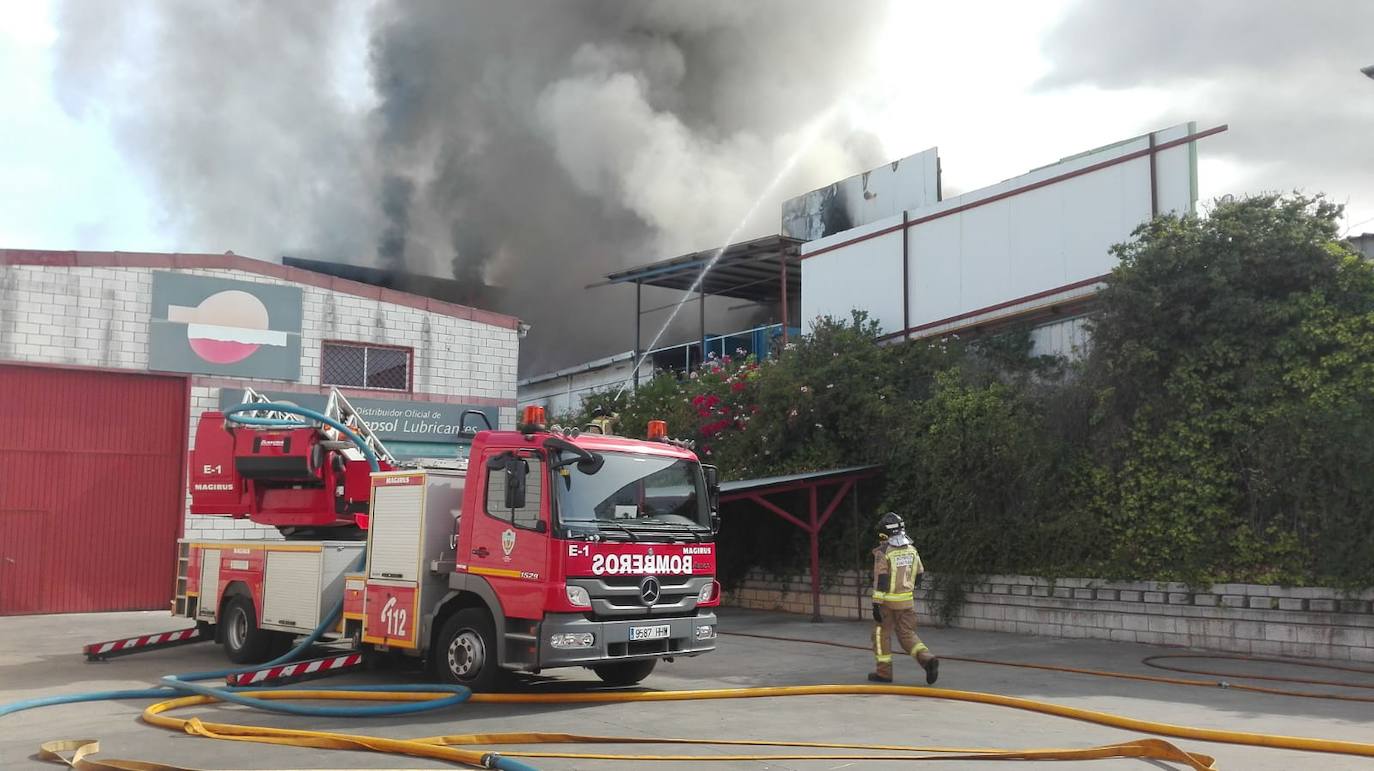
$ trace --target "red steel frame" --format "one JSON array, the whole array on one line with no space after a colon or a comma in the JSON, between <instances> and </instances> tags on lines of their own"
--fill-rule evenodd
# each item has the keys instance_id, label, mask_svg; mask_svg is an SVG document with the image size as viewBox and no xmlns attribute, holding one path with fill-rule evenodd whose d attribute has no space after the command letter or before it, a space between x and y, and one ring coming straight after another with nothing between
<instances>
[{"instance_id":1,"label":"red steel frame","mask_svg":"<svg viewBox=\"0 0 1374 771\"><path fill-rule=\"evenodd\" d=\"M813 603L812 622L821 621L820 605L819 533L835 512L840 504L854 489L858 481L879 475L880 469L866 469L845 474L808 480L804 479L732 493L721 494L721 503L739 500L747 500L773 513L806 532L809 538L811 591ZM764 496L807 490L807 516L805 520L789 512ZM823 511L819 506L819 492L821 488L838 484L838 490L831 496Z\"/></svg>"}]
</instances>

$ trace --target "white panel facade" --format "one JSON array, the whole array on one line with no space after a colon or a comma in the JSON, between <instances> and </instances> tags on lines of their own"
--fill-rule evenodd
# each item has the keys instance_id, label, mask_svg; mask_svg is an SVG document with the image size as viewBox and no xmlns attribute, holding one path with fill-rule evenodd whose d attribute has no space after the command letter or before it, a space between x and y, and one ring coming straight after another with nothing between
<instances>
[{"instance_id":1,"label":"white panel facade","mask_svg":"<svg viewBox=\"0 0 1374 771\"><path fill-rule=\"evenodd\" d=\"M809 329L816 319L824 315L847 320L854 309L867 310L871 318L879 322L884 333L900 330L903 322L901 289L902 275L900 230L802 261L802 329ZM878 221L866 226L802 245L802 256L853 235L875 232L902 223L899 216ZM808 292L807 286L824 287L824 291Z\"/></svg>"},{"instance_id":2,"label":"white panel facade","mask_svg":"<svg viewBox=\"0 0 1374 771\"><path fill-rule=\"evenodd\" d=\"M624 358L603 366L588 365L575 371L556 373L539 378L537 382L522 382L518 388L517 410L529 405L544 405L551 420L580 409L586 396L594 391L623 387L632 388L634 368L628 353ZM646 360L640 367L640 383L648 382L653 376L653 363Z\"/></svg>"},{"instance_id":3,"label":"white panel facade","mask_svg":"<svg viewBox=\"0 0 1374 771\"><path fill-rule=\"evenodd\" d=\"M783 202L781 234L808 241L822 238L835 232L829 229L837 222L846 222L849 227L858 227L899 215L905 210L920 209L937 203L941 198L938 149L931 148L922 152L878 167Z\"/></svg>"},{"instance_id":4,"label":"white panel facade","mask_svg":"<svg viewBox=\"0 0 1374 771\"><path fill-rule=\"evenodd\" d=\"M1150 158L1146 155L1119 160L1150 148L1148 135L1079 155L996 184L907 213L912 225L907 229L909 321L916 334L938 334L978 320L988 322L1036 308L1044 297L1060 302L1088 297L1097 290L1092 280L1108 273L1117 264L1110 247L1128 240L1133 230L1152 216ZM802 308L806 322L820 313L846 316L851 308L864 308L882 321L885 333L902 330L902 240L888 236L860 240L878 228L877 223L834 234L802 246ZM1155 153L1155 194L1159 211L1192 212L1195 195L1195 150L1190 143ZM1190 124L1155 133L1156 145L1188 136L1195 128ZM899 216L881 221L885 226L902 220Z\"/></svg>"}]
</instances>

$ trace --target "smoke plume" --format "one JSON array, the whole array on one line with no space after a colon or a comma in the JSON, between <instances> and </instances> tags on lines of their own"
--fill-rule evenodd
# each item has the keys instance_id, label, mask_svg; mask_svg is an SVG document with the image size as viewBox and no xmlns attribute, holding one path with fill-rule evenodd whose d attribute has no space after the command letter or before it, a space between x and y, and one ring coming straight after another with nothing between
<instances>
[{"instance_id":1,"label":"smoke plume","mask_svg":"<svg viewBox=\"0 0 1374 771\"><path fill-rule=\"evenodd\" d=\"M144 172L184 250L235 251L269 259L285 254L446 276L491 289L484 305L522 317L534 326L522 349L522 374L534 373L632 347L633 291L625 286L583 291L607 272L720 244L805 136L808 124L868 75L870 46L886 15L885 3L584 0L533 2L380 2L366 8L342 2L257 2L68 4L62 9L56 83L67 111L108 120L121 146ZM881 162L873 140L838 123L827 127L775 195L780 199ZM768 201L738 235L748 237L778 232L778 201ZM645 291L646 308L672 301L678 293ZM687 323L664 341L692 337L695 325ZM665 316L645 316L646 341Z\"/></svg>"}]
</instances>

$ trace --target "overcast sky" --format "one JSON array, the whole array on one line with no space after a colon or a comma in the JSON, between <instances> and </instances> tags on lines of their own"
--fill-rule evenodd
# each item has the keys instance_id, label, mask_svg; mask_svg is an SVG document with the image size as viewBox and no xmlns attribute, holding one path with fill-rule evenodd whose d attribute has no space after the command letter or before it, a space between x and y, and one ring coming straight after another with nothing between
<instances>
[{"instance_id":1,"label":"overcast sky","mask_svg":"<svg viewBox=\"0 0 1374 771\"><path fill-rule=\"evenodd\" d=\"M1179 122L1195 119L1201 128L1229 122L1230 132L1200 143L1201 196L1274 190L1321 191L1348 207L1347 224L1354 232L1374 229L1374 82L1358 70L1374 62L1374 1L1278 2L1263 0L1054 2L899 2L889 9L875 2L867 12L886 16L861 31L872 38L848 76L855 80L840 106L840 123L857 136L876 137L878 147L830 146L823 173L852 174L860 158L898 158L936 144L940 148L947 194L980 187L1070 154ZM182 177L198 173L124 125L141 104L139 88L112 88L108 82L152 84L123 71L151 65L129 53L148 30L83 30L70 34L67 28L80 1L63 10L55 3L9 0L0 9L0 247L206 251L271 249L270 239L236 243L219 229L199 227L198 200L167 182L169 162ZM322 119L346 125L351 105L360 116L378 104L369 69L369 3L352 3L333 9L338 18L325 30L330 54L318 56L332 112ZM784 163L776 141L770 154L735 142L715 149L765 158L737 185L765 187L765 166ZM546 121L566 95L577 107L577 82L569 82L539 100ZM569 169L581 188L592 193L613 169ZM210 66L235 67L254 51L202 51ZM245 171L244 179L206 178L247 198L258 183ZM86 47L110 37L110 50L87 50L77 67L64 35ZM190 123L194 131L236 132L236 122ZM126 25L167 23L155 15L130 13L119 21ZM777 195L801 193L823 172L814 171ZM627 207L654 227L654 211L638 211L627 201ZM83 77L107 83L105 88L83 89ZM157 130L174 131L175 122L163 121ZM354 129L339 124L340 142ZM741 202L756 193L741 189Z\"/></svg>"}]
</instances>

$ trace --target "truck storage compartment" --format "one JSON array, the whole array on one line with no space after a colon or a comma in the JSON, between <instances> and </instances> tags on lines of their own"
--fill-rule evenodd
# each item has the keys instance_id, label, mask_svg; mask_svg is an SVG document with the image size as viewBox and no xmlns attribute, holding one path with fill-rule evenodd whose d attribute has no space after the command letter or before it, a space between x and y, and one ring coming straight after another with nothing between
<instances>
[{"instance_id":1,"label":"truck storage compartment","mask_svg":"<svg viewBox=\"0 0 1374 771\"><path fill-rule=\"evenodd\" d=\"M274 549L267 553L263 584L263 609L260 624L264 628L305 633L313 630L329 611L343 599L344 575L356 562L364 547L363 543L326 541L320 543L320 549Z\"/></svg>"}]
</instances>

